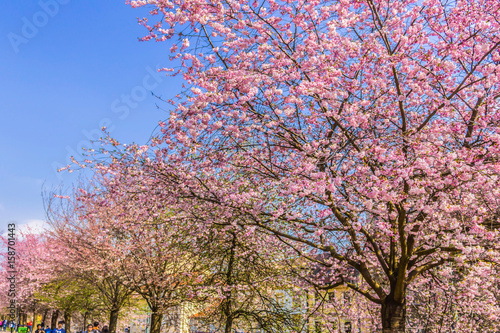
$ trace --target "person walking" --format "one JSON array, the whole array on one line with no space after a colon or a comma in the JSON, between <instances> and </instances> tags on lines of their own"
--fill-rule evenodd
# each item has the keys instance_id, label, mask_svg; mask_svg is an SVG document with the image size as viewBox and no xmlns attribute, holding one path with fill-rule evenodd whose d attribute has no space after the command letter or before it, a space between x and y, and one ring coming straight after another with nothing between
<instances>
[{"instance_id":1,"label":"person walking","mask_svg":"<svg viewBox=\"0 0 500 333\"><path fill-rule=\"evenodd\" d=\"M52 333L52 331L50 327L50 326L47 325L44 331L46 332L44 333Z\"/></svg>"},{"instance_id":2,"label":"person walking","mask_svg":"<svg viewBox=\"0 0 500 333\"><path fill-rule=\"evenodd\" d=\"M43 329L41 324L38 324L37 327L37 331L36 329L35 333L45 333L45 331Z\"/></svg>"},{"instance_id":3,"label":"person walking","mask_svg":"<svg viewBox=\"0 0 500 333\"><path fill-rule=\"evenodd\" d=\"M104 325L101 331L101 333L109 333L109 329L107 325Z\"/></svg>"},{"instance_id":4,"label":"person walking","mask_svg":"<svg viewBox=\"0 0 500 333\"><path fill-rule=\"evenodd\" d=\"M101 331L99 329L99 321L98 323L97 321L93 323L93 328L92 333L101 333Z\"/></svg>"},{"instance_id":5,"label":"person walking","mask_svg":"<svg viewBox=\"0 0 500 333\"><path fill-rule=\"evenodd\" d=\"M59 321L58 323L58 327L52 331L54 332L52 333L65 333L65 329L63 328L63 324L64 322L63 321Z\"/></svg>"},{"instance_id":6,"label":"person walking","mask_svg":"<svg viewBox=\"0 0 500 333\"><path fill-rule=\"evenodd\" d=\"M87 326L87 330L82 333L92 333L93 331L93 326L92 324L88 324Z\"/></svg>"},{"instance_id":7,"label":"person walking","mask_svg":"<svg viewBox=\"0 0 500 333\"><path fill-rule=\"evenodd\" d=\"M32 321L28 321L27 326L29 333L33 332L32 331L32 327L33 325Z\"/></svg>"}]
</instances>

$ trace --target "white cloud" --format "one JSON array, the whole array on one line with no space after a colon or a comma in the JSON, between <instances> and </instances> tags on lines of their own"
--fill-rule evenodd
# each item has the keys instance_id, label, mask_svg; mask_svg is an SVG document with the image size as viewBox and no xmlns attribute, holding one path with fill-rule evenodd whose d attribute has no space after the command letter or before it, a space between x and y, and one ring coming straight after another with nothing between
<instances>
[{"instance_id":1,"label":"white cloud","mask_svg":"<svg viewBox=\"0 0 500 333\"><path fill-rule=\"evenodd\" d=\"M35 219L30 219L32 220L27 220L23 221L23 223L18 225L17 228L19 231L24 232L28 231L31 233L39 234L43 232L48 226L48 225L45 220Z\"/></svg>"},{"instance_id":2,"label":"white cloud","mask_svg":"<svg viewBox=\"0 0 500 333\"><path fill-rule=\"evenodd\" d=\"M24 220L20 223L13 221L9 222L9 224L15 224L14 233L16 236L22 238L22 235L27 233L34 234L40 234L44 233L48 229L50 229L50 227L46 221L38 219L27 219L29 220ZM6 223L4 229L0 229L0 232L3 237L8 237L8 229Z\"/></svg>"}]
</instances>

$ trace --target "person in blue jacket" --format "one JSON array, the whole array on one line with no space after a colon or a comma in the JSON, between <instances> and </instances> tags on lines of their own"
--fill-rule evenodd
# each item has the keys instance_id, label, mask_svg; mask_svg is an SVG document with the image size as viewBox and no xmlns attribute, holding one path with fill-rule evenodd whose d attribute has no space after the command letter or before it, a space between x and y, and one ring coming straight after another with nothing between
<instances>
[{"instance_id":1,"label":"person in blue jacket","mask_svg":"<svg viewBox=\"0 0 500 333\"><path fill-rule=\"evenodd\" d=\"M53 332L54 333L65 333L65 329L63 328L63 324L64 322L63 321L59 321L58 324L58 328L54 329Z\"/></svg>"},{"instance_id":2,"label":"person in blue jacket","mask_svg":"<svg viewBox=\"0 0 500 333\"><path fill-rule=\"evenodd\" d=\"M50 326L47 325L44 331L46 332L44 333L52 333L52 331L50 327Z\"/></svg>"}]
</instances>

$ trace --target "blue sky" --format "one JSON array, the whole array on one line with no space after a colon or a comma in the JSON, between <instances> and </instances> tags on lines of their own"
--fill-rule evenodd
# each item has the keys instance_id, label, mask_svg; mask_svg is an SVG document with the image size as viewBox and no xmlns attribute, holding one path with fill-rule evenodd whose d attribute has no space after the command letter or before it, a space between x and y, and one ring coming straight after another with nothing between
<instances>
[{"instance_id":1,"label":"blue sky","mask_svg":"<svg viewBox=\"0 0 500 333\"><path fill-rule=\"evenodd\" d=\"M54 169L67 163L69 156L80 153L81 146L89 146L89 138L95 137L102 126L107 125L113 136L124 142L146 142L159 121L167 117L166 105L150 95L150 91L167 99L172 97L180 91L180 81L155 72L156 67L169 67L169 42L139 42L138 38L148 31L137 23L137 17L145 15L145 10L128 8L124 0L100 1L78 0L51 0L31 1L7 0L2 2L2 13L0 23L0 192L0 230L5 229L7 223L14 222L19 224L32 223L45 219L41 194L43 189L51 190L58 186L69 188L76 178L73 174L57 174ZM164 110L157 109L156 104L160 104Z\"/></svg>"}]
</instances>

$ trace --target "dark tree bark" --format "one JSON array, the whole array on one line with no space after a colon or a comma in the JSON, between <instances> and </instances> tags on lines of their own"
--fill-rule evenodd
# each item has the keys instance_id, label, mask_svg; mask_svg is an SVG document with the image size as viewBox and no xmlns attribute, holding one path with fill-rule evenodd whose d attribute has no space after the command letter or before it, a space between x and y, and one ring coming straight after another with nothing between
<instances>
[{"instance_id":1,"label":"dark tree bark","mask_svg":"<svg viewBox=\"0 0 500 333\"><path fill-rule=\"evenodd\" d=\"M233 284L233 267L235 258L236 238L235 233L232 233L232 240L229 257L229 260L226 274L227 284L230 288L226 297L223 311L226 318L226 321L224 331L226 333L232 333L233 319L232 308L233 292L232 288Z\"/></svg>"},{"instance_id":2,"label":"dark tree bark","mask_svg":"<svg viewBox=\"0 0 500 333\"><path fill-rule=\"evenodd\" d=\"M117 324L119 313L119 309L115 308L112 308L114 309L110 312L109 327L109 332L112 333L116 333Z\"/></svg>"},{"instance_id":3,"label":"dark tree bark","mask_svg":"<svg viewBox=\"0 0 500 333\"><path fill-rule=\"evenodd\" d=\"M151 321L150 319L151 324L151 328L150 333L160 333L161 328L161 324L163 316L163 315L158 313L155 311L153 311L151 315Z\"/></svg>"},{"instance_id":4,"label":"dark tree bark","mask_svg":"<svg viewBox=\"0 0 500 333\"><path fill-rule=\"evenodd\" d=\"M226 320L224 332L227 333L231 333L232 331L233 322L233 318L234 317L230 316L226 318Z\"/></svg>"},{"instance_id":5,"label":"dark tree bark","mask_svg":"<svg viewBox=\"0 0 500 333\"><path fill-rule=\"evenodd\" d=\"M67 333L71 333L71 312L69 311L65 311L64 313L65 331Z\"/></svg>"},{"instance_id":6,"label":"dark tree bark","mask_svg":"<svg viewBox=\"0 0 500 333\"><path fill-rule=\"evenodd\" d=\"M406 309L406 305L404 301L402 303L396 301L389 295L385 300L381 307L383 333L405 333Z\"/></svg>"},{"instance_id":7,"label":"dark tree bark","mask_svg":"<svg viewBox=\"0 0 500 333\"><path fill-rule=\"evenodd\" d=\"M52 312L51 321L51 330L52 330L56 329L57 325L57 321L59 316L59 310L55 310Z\"/></svg>"},{"instance_id":8,"label":"dark tree bark","mask_svg":"<svg viewBox=\"0 0 500 333\"><path fill-rule=\"evenodd\" d=\"M83 324L82 331L85 331L86 330L87 320L88 312L85 312L84 315L83 320Z\"/></svg>"},{"instance_id":9,"label":"dark tree bark","mask_svg":"<svg viewBox=\"0 0 500 333\"><path fill-rule=\"evenodd\" d=\"M32 331L33 333L36 329L36 320L35 322L36 316L36 307L34 307L33 310L32 325Z\"/></svg>"},{"instance_id":10,"label":"dark tree bark","mask_svg":"<svg viewBox=\"0 0 500 333\"><path fill-rule=\"evenodd\" d=\"M48 309L45 309L42 317L42 323L45 325L47 325L46 320L47 319ZM45 327L41 327L44 329L45 329Z\"/></svg>"}]
</instances>

